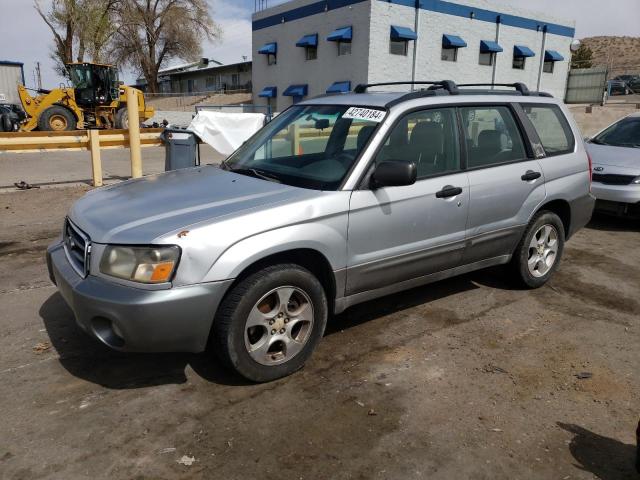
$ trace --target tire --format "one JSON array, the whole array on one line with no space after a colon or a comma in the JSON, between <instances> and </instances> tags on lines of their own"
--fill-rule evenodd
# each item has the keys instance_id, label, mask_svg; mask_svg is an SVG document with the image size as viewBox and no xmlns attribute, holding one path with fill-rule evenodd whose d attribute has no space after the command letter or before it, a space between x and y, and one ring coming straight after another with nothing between
<instances>
[{"instance_id":1,"label":"tire","mask_svg":"<svg viewBox=\"0 0 640 480\"><path fill-rule=\"evenodd\" d=\"M115 128L118 129L128 129L128 112L127 108L121 108L116 112L115 117Z\"/></svg>"},{"instance_id":2,"label":"tire","mask_svg":"<svg viewBox=\"0 0 640 480\"><path fill-rule=\"evenodd\" d=\"M8 114L2 114L4 115L0 115L0 131L5 132L12 132L13 130L13 123L10 118Z\"/></svg>"},{"instance_id":3,"label":"tire","mask_svg":"<svg viewBox=\"0 0 640 480\"><path fill-rule=\"evenodd\" d=\"M564 248L565 238L564 226L561 220L555 213L548 211L540 211L530 222L514 253L512 260L512 266L516 279L524 286L528 288L539 288L545 284L559 267Z\"/></svg>"},{"instance_id":4,"label":"tire","mask_svg":"<svg viewBox=\"0 0 640 480\"><path fill-rule=\"evenodd\" d=\"M324 334L328 315L328 307L326 294L320 282L311 272L295 264L281 264L267 267L249 275L237 283L226 295L217 311L212 328L211 346L224 364L249 380L256 382L268 382L291 374L303 367ZM286 306L280 299L288 299Z\"/></svg>"},{"instance_id":5,"label":"tire","mask_svg":"<svg viewBox=\"0 0 640 480\"><path fill-rule=\"evenodd\" d=\"M40 131L68 131L75 130L77 126L77 122L75 117L71 111L66 108L59 105L52 105L43 111L39 116L37 124Z\"/></svg>"}]
</instances>

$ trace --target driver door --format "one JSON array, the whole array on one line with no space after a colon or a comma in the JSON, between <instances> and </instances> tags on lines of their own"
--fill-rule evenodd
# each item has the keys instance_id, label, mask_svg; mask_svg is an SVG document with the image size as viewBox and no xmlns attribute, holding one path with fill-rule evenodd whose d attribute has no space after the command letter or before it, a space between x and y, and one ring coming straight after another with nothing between
<instances>
[{"instance_id":1,"label":"driver door","mask_svg":"<svg viewBox=\"0 0 640 480\"><path fill-rule=\"evenodd\" d=\"M461 263L465 245L465 232L469 203L469 184L467 174L461 170L460 147L455 108L442 108L417 111L407 115L396 124L375 159L376 163L387 160L415 162L419 176L413 185L373 189L369 188L354 191L351 196L348 232L348 256L346 296L383 288L455 267Z\"/></svg>"}]
</instances>

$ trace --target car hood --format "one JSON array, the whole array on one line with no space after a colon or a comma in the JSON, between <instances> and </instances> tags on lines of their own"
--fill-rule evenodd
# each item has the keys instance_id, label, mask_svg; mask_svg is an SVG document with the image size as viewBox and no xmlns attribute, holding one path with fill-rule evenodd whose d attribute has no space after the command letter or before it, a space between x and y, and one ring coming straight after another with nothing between
<instances>
[{"instance_id":1,"label":"car hood","mask_svg":"<svg viewBox=\"0 0 640 480\"><path fill-rule=\"evenodd\" d=\"M587 149L591 156L594 164L613 166L634 169L640 173L640 148L635 148L619 147L604 145L600 145L592 143L587 143Z\"/></svg>"},{"instance_id":2,"label":"car hood","mask_svg":"<svg viewBox=\"0 0 640 480\"><path fill-rule=\"evenodd\" d=\"M298 188L228 172L212 166L205 166L174 171L133 180L94 190L88 193L73 205L69 214L70 219L96 243L151 243L159 237L169 232L202 222L212 223L221 218L236 215L243 211L266 209L277 204L310 198L322 192Z\"/></svg>"}]
</instances>

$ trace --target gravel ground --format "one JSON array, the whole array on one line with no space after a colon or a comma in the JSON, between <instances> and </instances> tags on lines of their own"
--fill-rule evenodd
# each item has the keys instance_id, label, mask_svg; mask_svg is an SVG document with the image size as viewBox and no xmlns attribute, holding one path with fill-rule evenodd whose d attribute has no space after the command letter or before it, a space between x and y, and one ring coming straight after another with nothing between
<instances>
[{"instance_id":1,"label":"gravel ground","mask_svg":"<svg viewBox=\"0 0 640 480\"><path fill-rule=\"evenodd\" d=\"M639 412L640 286L639 223L598 216L568 244L560 271L547 286L535 291L514 290L501 269L479 272L359 305L331 320L326 336L307 366L294 376L264 385L248 384L225 370L209 355L139 355L113 353L75 327L71 312L48 280L42 254L59 231L69 204L87 189L83 188L44 189L0 194L0 366L2 426L0 436L0 479L170 478L279 479L455 479L633 479L634 431Z\"/></svg>"}]
</instances>

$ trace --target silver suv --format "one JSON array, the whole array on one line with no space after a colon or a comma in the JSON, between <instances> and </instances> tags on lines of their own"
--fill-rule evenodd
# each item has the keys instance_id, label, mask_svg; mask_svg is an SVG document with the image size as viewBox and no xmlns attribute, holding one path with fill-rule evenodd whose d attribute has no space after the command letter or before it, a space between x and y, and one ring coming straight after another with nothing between
<instances>
[{"instance_id":1,"label":"silver suv","mask_svg":"<svg viewBox=\"0 0 640 480\"><path fill-rule=\"evenodd\" d=\"M311 99L292 106L260 130L222 164L168 172L91 191L73 205L65 222L63 239L48 249L47 259L51 277L74 312L80 327L112 348L125 351L204 351L208 345L224 363L252 381L267 381L290 374L303 366L323 335L328 317L360 302L493 265L510 264L515 280L532 289L543 285L558 268L565 241L590 220L594 202L590 192L590 166L579 131L562 103L545 93L529 92L523 84L484 87L443 82L414 82L412 92L369 91L373 86L389 90L389 84L360 85L352 93Z\"/></svg>"}]
</instances>

